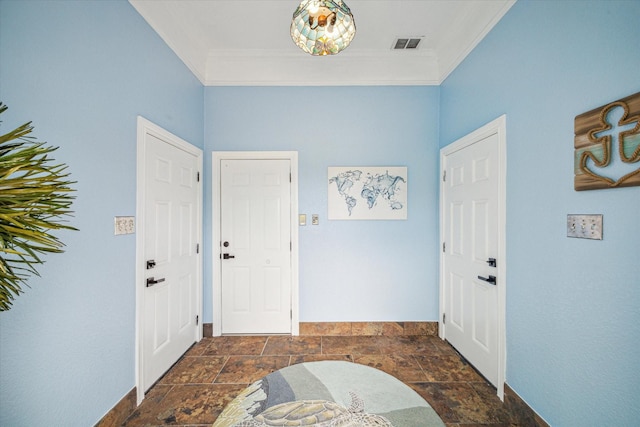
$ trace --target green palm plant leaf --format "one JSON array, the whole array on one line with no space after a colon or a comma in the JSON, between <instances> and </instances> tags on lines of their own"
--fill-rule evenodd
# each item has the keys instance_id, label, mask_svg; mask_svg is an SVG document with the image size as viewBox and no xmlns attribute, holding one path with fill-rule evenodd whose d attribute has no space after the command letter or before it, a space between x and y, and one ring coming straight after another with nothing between
<instances>
[{"instance_id":1,"label":"green palm plant leaf","mask_svg":"<svg viewBox=\"0 0 640 427\"><path fill-rule=\"evenodd\" d=\"M38 142L29 135L33 129L30 121L4 135L0 135L0 311L9 310L16 296L23 292L22 286L27 284L27 279L33 275L39 276L36 266L43 263L42 255L46 253L62 253L64 245L51 231L63 229L77 230L72 226L64 222L64 218L72 215L71 204L74 197L71 185L76 182L70 180L66 164L56 164L51 155L58 147L47 146L45 142ZM0 102L0 114L7 110L6 106Z\"/></svg>"}]
</instances>

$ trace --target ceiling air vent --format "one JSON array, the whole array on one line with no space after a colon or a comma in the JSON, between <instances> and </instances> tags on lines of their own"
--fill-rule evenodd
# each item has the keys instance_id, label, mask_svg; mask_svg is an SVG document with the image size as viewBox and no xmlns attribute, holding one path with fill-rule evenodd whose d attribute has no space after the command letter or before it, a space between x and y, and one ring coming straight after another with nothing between
<instances>
[{"instance_id":1,"label":"ceiling air vent","mask_svg":"<svg viewBox=\"0 0 640 427\"><path fill-rule=\"evenodd\" d=\"M398 50L417 49L421 42L424 37L407 37L405 38L397 38L394 43L392 49L394 50Z\"/></svg>"}]
</instances>

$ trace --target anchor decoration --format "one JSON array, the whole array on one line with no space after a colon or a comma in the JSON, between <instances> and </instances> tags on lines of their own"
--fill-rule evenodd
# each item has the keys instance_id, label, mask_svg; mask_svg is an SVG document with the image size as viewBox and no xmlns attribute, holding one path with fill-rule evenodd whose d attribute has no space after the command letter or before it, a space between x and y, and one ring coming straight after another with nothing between
<instances>
[{"instance_id":1,"label":"anchor decoration","mask_svg":"<svg viewBox=\"0 0 640 427\"><path fill-rule=\"evenodd\" d=\"M640 92L623 99L613 102L575 117L575 135L574 146L575 150L574 179L574 187L576 191L633 186L640 186Z\"/></svg>"}]
</instances>

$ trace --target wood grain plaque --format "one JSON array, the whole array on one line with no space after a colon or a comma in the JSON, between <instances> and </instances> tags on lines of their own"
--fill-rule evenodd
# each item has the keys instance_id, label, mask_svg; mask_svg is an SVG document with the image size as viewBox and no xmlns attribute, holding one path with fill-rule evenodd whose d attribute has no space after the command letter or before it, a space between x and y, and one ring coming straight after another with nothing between
<instances>
[{"instance_id":1,"label":"wood grain plaque","mask_svg":"<svg viewBox=\"0 0 640 427\"><path fill-rule=\"evenodd\" d=\"M574 175L574 187L576 191L601 189L634 186L640 186L640 92L576 116L575 121L575 133L574 146L575 150Z\"/></svg>"}]
</instances>

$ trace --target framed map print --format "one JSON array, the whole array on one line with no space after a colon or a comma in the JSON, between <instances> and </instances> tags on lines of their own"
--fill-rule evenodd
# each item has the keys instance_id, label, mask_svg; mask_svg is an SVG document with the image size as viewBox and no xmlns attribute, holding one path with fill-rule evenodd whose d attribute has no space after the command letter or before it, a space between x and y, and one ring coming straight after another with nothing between
<instances>
[{"instance_id":1,"label":"framed map print","mask_svg":"<svg viewBox=\"0 0 640 427\"><path fill-rule=\"evenodd\" d=\"M328 167L328 220L407 220L407 167Z\"/></svg>"}]
</instances>

